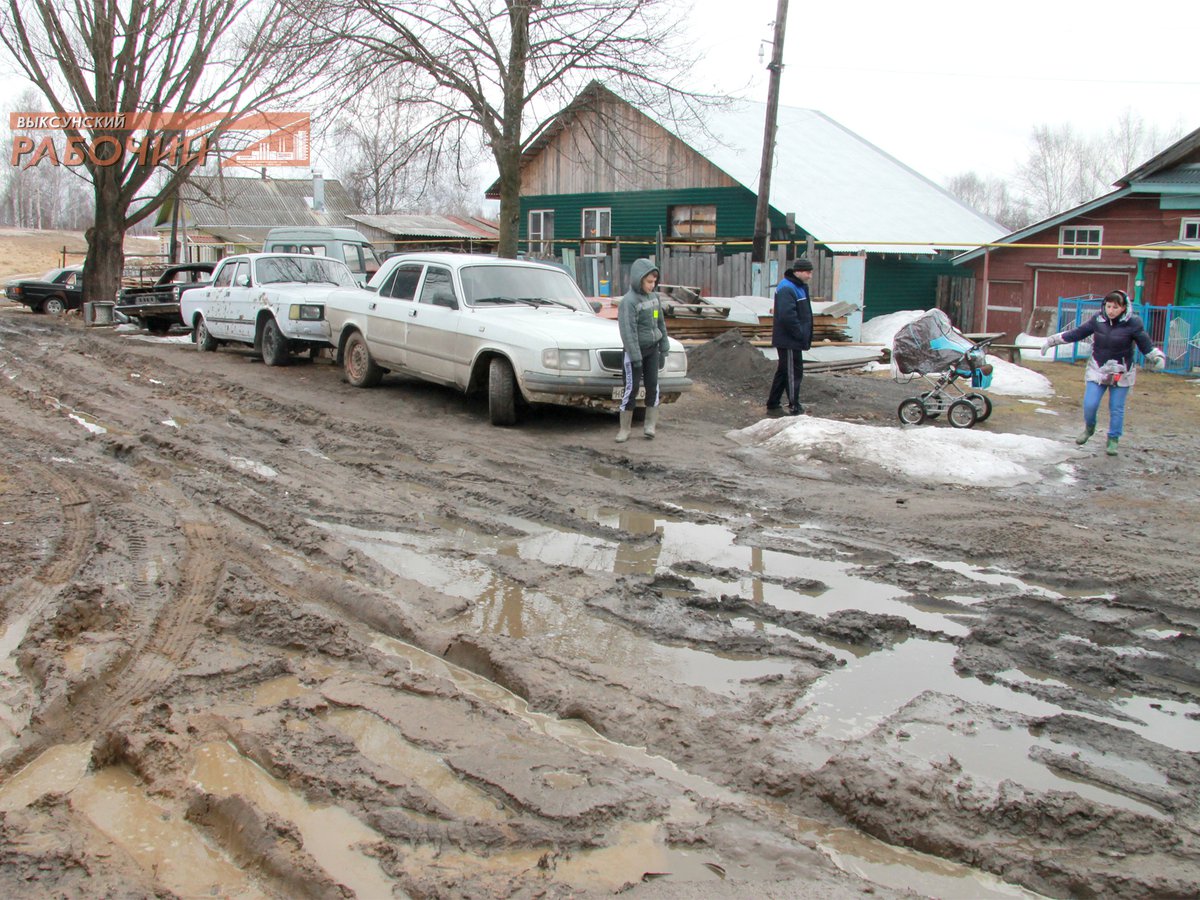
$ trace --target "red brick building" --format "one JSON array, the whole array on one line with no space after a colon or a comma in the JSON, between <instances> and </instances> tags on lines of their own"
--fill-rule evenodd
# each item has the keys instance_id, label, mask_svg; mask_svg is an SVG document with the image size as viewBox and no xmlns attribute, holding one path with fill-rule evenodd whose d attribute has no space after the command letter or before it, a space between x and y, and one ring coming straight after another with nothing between
<instances>
[{"instance_id":1,"label":"red brick building","mask_svg":"<svg viewBox=\"0 0 1200 900\"><path fill-rule=\"evenodd\" d=\"M1004 237L995 245L959 255L953 261L972 270L976 280L974 322L966 323L972 331L1003 332L1009 338L1030 329L1036 310L1055 310L1060 298L1103 294L1115 289L1125 289L1135 301L1157 305L1200 306L1200 132L1199 128L1118 181L1115 191Z\"/></svg>"}]
</instances>

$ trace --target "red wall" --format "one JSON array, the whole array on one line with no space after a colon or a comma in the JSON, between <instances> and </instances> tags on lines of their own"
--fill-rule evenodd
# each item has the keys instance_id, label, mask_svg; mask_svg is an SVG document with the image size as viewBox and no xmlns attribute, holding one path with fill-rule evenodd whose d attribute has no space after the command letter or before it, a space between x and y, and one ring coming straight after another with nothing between
<instances>
[{"instance_id":1,"label":"red wall","mask_svg":"<svg viewBox=\"0 0 1200 900\"><path fill-rule=\"evenodd\" d=\"M1124 197L1089 212L1058 223L1026 237L1009 248L993 248L987 256L987 279L991 282L1021 282L1021 321L1027 321L1033 312L1035 277L1040 268L1046 275L1038 305L1053 305L1057 298L1047 302L1048 291L1076 280L1069 277L1071 268L1103 273L1099 276L1079 274L1078 283L1088 285L1081 293L1090 291L1112 279L1108 289L1123 288L1132 294L1137 262L1126 250L1102 249L1099 259L1059 259L1055 248L1038 248L1022 246L1030 244L1058 244L1061 227L1103 227L1102 241L1105 248L1114 245L1125 247L1180 238L1180 219L1196 217L1200 211L1161 210L1157 194ZM1168 273L1163 265L1166 261L1146 260L1143 299L1157 303L1168 292L1173 297L1177 263ZM972 330L983 331L985 318L984 257L980 256L965 264L976 277L976 319ZM1003 291L1006 305L1012 303L1013 288L1007 284Z\"/></svg>"}]
</instances>

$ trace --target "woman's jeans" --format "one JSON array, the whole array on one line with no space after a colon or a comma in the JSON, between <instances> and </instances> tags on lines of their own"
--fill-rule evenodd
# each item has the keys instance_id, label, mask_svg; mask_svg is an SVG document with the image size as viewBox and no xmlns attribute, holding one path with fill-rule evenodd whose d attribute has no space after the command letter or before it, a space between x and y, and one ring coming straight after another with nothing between
<instances>
[{"instance_id":1,"label":"woman's jeans","mask_svg":"<svg viewBox=\"0 0 1200 900\"><path fill-rule=\"evenodd\" d=\"M1083 408L1085 424L1090 428L1095 427L1099 407L1105 391L1109 391L1109 413L1108 438L1118 438L1122 435L1126 401L1130 388L1102 384L1086 381Z\"/></svg>"}]
</instances>

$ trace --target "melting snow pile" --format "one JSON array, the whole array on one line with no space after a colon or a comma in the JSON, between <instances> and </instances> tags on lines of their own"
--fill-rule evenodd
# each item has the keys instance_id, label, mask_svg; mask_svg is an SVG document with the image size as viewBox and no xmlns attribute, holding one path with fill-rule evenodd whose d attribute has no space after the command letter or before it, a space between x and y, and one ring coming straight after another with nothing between
<instances>
[{"instance_id":1,"label":"melting snow pile","mask_svg":"<svg viewBox=\"0 0 1200 900\"><path fill-rule=\"evenodd\" d=\"M926 483L990 486L1008 486L1041 480L1040 470L1079 455L1074 446L1042 438L942 427L907 428L870 426L806 416L766 420L728 435L741 445L754 447L793 462L802 463L819 451L824 458L834 455L847 461L865 462Z\"/></svg>"}]
</instances>

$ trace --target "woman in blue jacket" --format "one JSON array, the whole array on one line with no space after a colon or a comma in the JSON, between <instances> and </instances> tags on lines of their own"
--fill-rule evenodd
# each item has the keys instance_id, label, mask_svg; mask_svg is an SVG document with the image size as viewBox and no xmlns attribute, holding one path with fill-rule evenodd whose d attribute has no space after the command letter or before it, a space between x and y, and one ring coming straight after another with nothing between
<instances>
[{"instance_id":1,"label":"woman in blue jacket","mask_svg":"<svg viewBox=\"0 0 1200 900\"><path fill-rule=\"evenodd\" d=\"M1105 296L1101 312L1078 327L1048 337L1041 348L1042 355L1056 345L1077 342L1091 337L1093 346L1085 374L1085 390L1083 408L1085 429L1075 442L1080 445L1086 444L1095 431L1098 410L1104 393L1109 393L1109 423L1106 452L1110 456L1118 455L1118 441L1123 432L1124 413L1128 394L1136 379L1136 370L1133 365L1134 345L1143 352L1148 364L1159 370L1165 365L1165 356L1161 350L1154 347L1140 317L1133 315L1128 294L1122 290L1115 290Z\"/></svg>"}]
</instances>

